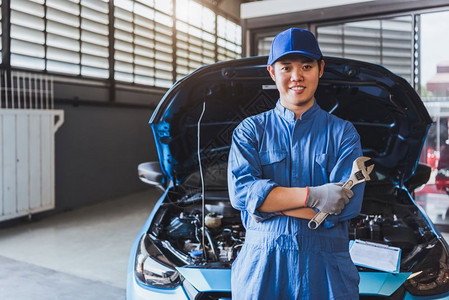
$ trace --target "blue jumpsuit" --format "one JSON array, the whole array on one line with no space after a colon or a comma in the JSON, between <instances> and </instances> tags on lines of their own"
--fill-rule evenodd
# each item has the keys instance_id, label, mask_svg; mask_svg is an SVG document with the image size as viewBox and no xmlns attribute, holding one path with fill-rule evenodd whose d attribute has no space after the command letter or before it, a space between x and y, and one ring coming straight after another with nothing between
<instances>
[{"instance_id":1,"label":"blue jumpsuit","mask_svg":"<svg viewBox=\"0 0 449 300\"><path fill-rule=\"evenodd\" d=\"M350 258L348 250L348 221L359 214L362 203L364 184L357 185L353 188L354 194L349 203L340 215L332 215L316 230L309 230L307 220L261 212L257 210L271 190L276 186L293 187L318 186L331 182L344 182L349 178L354 159L362 155L359 135L352 124L328 113L320 108L316 103L297 120L293 112L284 108L279 101L274 109L246 119L236 128L233 135L228 168L228 182L231 205L240 211L243 224L246 229L245 243L233 264L231 282L233 299L283 299L310 299L315 300L326 299L358 299L358 289L359 277L357 270Z\"/></svg>"}]
</instances>

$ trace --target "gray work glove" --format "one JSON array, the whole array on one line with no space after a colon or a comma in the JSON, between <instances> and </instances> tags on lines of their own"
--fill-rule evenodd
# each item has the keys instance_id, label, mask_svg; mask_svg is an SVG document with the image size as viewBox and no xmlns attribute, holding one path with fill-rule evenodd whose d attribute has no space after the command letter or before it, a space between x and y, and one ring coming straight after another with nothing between
<instances>
[{"instance_id":1,"label":"gray work glove","mask_svg":"<svg viewBox=\"0 0 449 300\"><path fill-rule=\"evenodd\" d=\"M309 187L309 190L307 198L305 202L307 207L314 207L318 209L323 212L336 215L340 214L345 205L349 203L349 199L355 194L351 190L341 187L344 185L341 183L329 183L319 186L313 187Z\"/></svg>"}]
</instances>

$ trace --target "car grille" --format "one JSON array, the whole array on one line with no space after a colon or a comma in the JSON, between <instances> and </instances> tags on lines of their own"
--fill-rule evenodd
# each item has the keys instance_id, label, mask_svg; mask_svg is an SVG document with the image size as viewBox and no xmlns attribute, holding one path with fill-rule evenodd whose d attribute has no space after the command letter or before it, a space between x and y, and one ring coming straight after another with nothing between
<instances>
[{"instance_id":1,"label":"car grille","mask_svg":"<svg viewBox=\"0 0 449 300\"><path fill-rule=\"evenodd\" d=\"M366 295L361 295L359 299L362 300L400 300L404 299L405 293L405 289L401 288L400 289L390 296L386 296ZM231 300L231 293L207 292L205 293L199 293L195 296L194 300Z\"/></svg>"},{"instance_id":2,"label":"car grille","mask_svg":"<svg viewBox=\"0 0 449 300\"><path fill-rule=\"evenodd\" d=\"M231 300L231 293L221 292L208 292L206 293L200 293L196 295L195 300Z\"/></svg>"},{"instance_id":3,"label":"car grille","mask_svg":"<svg viewBox=\"0 0 449 300\"><path fill-rule=\"evenodd\" d=\"M362 300L403 300L405 295L405 288L402 286L391 295L389 296L385 296L365 295L360 295L359 299Z\"/></svg>"},{"instance_id":4,"label":"car grille","mask_svg":"<svg viewBox=\"0 0 449 300\"><path fill-rule=\"evenodd\" d=\"M191 283L186 280L183 281L183 286L186 293L189 299L190 300L231 300L231 293L229 292L200 292L196 289L195 289Z\"/></svg>"}]
</instances>

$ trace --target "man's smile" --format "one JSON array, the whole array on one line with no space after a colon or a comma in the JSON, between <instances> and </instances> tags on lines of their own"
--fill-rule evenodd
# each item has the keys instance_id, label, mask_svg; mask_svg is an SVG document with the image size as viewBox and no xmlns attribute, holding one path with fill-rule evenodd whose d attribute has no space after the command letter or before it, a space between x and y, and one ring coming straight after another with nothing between
<instances>
[{"instance_id":1,"label":"man's smile","mask_svg":"<svg viewBox=\"0 0 449 300\"><path fill-rule=\"evenodd\" d=\"M292 86L291 85L290 90L292 90L296 92L302 92L305 88L304 86L294 85L296 86Z\"/></svg>"}]
</instances>

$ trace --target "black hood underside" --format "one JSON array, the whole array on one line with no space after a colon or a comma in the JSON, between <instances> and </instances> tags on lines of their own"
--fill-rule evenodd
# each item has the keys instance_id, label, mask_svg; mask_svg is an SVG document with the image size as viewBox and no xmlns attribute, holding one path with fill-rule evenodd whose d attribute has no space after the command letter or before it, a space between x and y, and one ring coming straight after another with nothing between
<instances>
[{"instance_id":1,"label":"black hood underside","mask_svg":"<svg viewBox=\"0 0 449 300\"><path fill-rule=\"evenodd\" d=\"M233 129L245 118L273 108L279 98L279 94L266 69L266 57L256 57L215 64L198 69L175 84L163 98L150 120L154 133L162 168L165 175L176 183L181 183L190 175L197 173L199 168L197 154L198 124L205 102L205 111L201 121L201 138L200 149L202 165L205 170L214 170L213 176L219 181L226 177L226 165ZM403 184L414 172L427 131L432 121L420 98L406 81L380 66L347 59L325 57L325 69L315 96L319 107L341 118L352 122L360 135L364 155L371 157L376 165L376 170L391 179L394 183Z\"/></svg>"}]
</instances>

